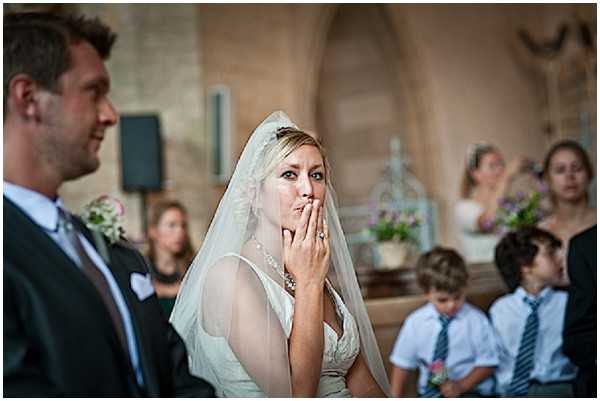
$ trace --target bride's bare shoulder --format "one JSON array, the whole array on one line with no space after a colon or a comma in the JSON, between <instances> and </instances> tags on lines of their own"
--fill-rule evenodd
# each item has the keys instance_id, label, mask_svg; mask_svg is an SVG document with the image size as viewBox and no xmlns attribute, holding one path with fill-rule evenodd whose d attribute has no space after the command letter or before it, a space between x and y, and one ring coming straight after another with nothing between
<instances>
[{"instance_id":1,"label":"bride's bare shoulder","mask_svg":"<svg viewBox=\"0 0 600 401\"><path fill-rule=\"evenodd\" d=\"M212 265L207 273L207 281L224 280L231 281L237 279L240 274L244 275L253 270L248 260L244 255L231 253L232 254L227 254L216 260L216 262Z\"/></svg>"}]
</instances>

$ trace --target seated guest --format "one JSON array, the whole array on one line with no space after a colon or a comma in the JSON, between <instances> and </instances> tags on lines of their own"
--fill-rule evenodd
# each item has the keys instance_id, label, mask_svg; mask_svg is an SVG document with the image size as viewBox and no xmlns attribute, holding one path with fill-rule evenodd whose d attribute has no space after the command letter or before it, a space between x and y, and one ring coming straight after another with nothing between
<instances>
[{"instance_id":1,"label":"seated guest","mask_svg":"<svg viewBox=\"0 0 600 401\"><path fill-rule=\"evenodd\" d=\"M568 262L569 277L571 278L563 334L563 351L579 369L575 384L575 396L580 397L596 397L597 371L596 367L597 353L596 333L597 277L596 243L597 235L596 225L572 238L569 245Z\"/></svg>"},{"instance_id":2,"label":"seated guest","mask_svg":"<svg viewBox=\"0 0 600 401\"><path fill-rule=\"evenodd\" d=\"M492 327L485 315L479 309L465 302L468 274L464 260L458 253L451 249L437 247L419 257L417 265L417 279L429 302L409 315L404 324L397 339L390 357L393 367L391 382L393 395L397 397L407 396L405 391L410 371L419 368L418 393L423 397L485 396L492 395L493 387L492 375L498 362L497 345Z\"/></svg>"},{"instance_id":3,"label":"seated guest","mask_svg":"<svg viewBox=\"0 0 600 401\"><path fill-rule=\"evenodd\" d=\"M495 251L495 262L507 281L509 288L513 288L513 283L518 283L518 287L513 292L498 299L489 310L492 323L497 332L500 349L500 364L496 372L497 393L506 396L564 397L573 396L572 381L576 374L576 368L562 352L562 333L567 296L566 292L552 289L553 285L560 281L562 272L560 249L560 240L547 231L534 227L524 227L514 232L510 232L502 238Z\"/></svg>"},{"instance_id":4,"label":"seated guest","mask_svg":"<svg viewBox=\"0 0 600 401\"><path fill-rule=\"evenodd\" d=\"M549 231L559 238L568 250L568 242L572 236L596 224L596 208L590 207L588 194L590 183L594 176L592 164L587 153L577 142L570 140L564 140L554 144L545 157L543 165L543 178L548 187L552 208L550 214L539 223L539 227ZM568 285L569 281L566 269L560 284L563 286Z\"/></svg>"},{"instance_id":5,"label":"seated guest","mask_svg":"<svg viewBox=\"0 0 600 401\"><path fill-rule=\"evenodd\" d=\"M520 174L531 170L532 162L522 157L510 161L506 166L500 151L495 146L485 143L475 143L467 152L465 169L461 186L461 198L455 206L455 217L458 229L458 236L461 253L465 256L467 263L487 263L493 261L494 248L500 239L499 235L494 232L495 228L494 221L500 199L508 194L513 181Z\"/></svg>"},{"instance_id":6,"label":"seated guest","mask_svg":"<svg viewBox=\"0 0 600 401\"><path fill-rule=\"evenodd\" d=\"M159 302L165 311L167 318L170 315L183 277L194 257L194 251L191 245L187 227L187 215L185 207L179 202L174 200L161 200L154 204L150 211L148 229L149 248L147 254L153 282Z\"/></svg>"}]
</instances>

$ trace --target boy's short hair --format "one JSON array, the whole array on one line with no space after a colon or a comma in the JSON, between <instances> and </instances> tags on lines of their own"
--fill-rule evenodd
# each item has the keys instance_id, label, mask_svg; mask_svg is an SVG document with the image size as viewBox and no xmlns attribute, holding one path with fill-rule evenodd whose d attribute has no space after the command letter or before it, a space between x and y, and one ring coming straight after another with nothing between
<instances>
[{"instance_id":1,"label":"boy's short hair","mask_svg":"<svg viewBox=\"0 0 600 401\"><path fill-rule=\"evenodd\" d=\"M430 251L425 253L420 256L416 266L417 280L418 284L426 293L433 289L440 291L445 291L451 294L459 292L466 287L469 276L464 259L453 249L437 246Z\"/></svg>"},{"instance_id":2,"label":"boy's short hair","mask_svg":"<svg viewBox=\"0 0 600 401\"><path fill-rule=\"evenodd\" d=\"M531 266L539 250L539 246L535 242L546 244L553 248L559 248L562 242L550 232L534 226L525 226L514 231L507 233L500 241L495 249L495 263L499 270L506 284L510 291L514 291L520 284L522 279L522 274L521 270L523 266Z\"/></svg>"}]
</instances>

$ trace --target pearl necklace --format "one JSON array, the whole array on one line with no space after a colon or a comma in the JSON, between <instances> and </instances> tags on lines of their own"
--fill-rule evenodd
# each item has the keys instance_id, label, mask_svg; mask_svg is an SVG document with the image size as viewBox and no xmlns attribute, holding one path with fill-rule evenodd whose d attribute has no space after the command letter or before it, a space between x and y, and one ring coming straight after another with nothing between
<instances>
[{"instance_id":1,"label":"pearl necklace","mask_svg":"<svg viewBox=\"0 0 600 401\"><path fill-rule=\"evenodd\" d=\"M285 286L290 292L293 297L295 293L296 283L294 279L291 274L284 270L275 259L265 248L252 233L251 237L256 243L256 247L263 255L268 264L278 275L284 279ZM328 296L329 296L335 309L336 318L340 327L343 327L343 315L335 298L330 288L326 286Z\"/></svg>"},{"instance_id":2,"label":"pearl necklace","mask_svg":"<svg viewBox=\"0 0 600 401\"><path fill-rule=\"evenodd\" d=\"M256 248L261 251L267 263L280 277L284 279L284 283L285 287L289 290L292 295L295 293L296 283L294 279L291 274L286 271L265 248L257 239L253 234L251 237L256 243Z\"/></svg>"}]
</instances>

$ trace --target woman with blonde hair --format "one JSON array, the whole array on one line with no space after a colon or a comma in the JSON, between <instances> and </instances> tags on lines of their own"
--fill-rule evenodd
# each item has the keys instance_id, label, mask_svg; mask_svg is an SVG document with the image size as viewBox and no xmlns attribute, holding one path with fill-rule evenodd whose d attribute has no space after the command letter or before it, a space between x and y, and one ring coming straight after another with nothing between
<instances>
[{"instance_id":1,"label":"woman with blonde hair","mask_svg":"<svg viewBox=\"0 0 600 401\"><path fill-rule=\"evenodd\" d=\"M468 263L484 263L493 261L493 254L495 246L500 238L494 231L494 222L500 199L508 194L511 184L518 175L531 170L533 163L529 160L522 157L512 160L505 166L504 160L499 150L493 145L486 143L477 143L469 147L466 158L466 163L461 186L461 198L455 207L455 217L459 232L459 245L462 253Z\"/></svg>"},{"instance_id":2,"label":"woman with blonde hair","mask_svg":"<svg viewBox=\"0 0 600 401\"><path fill-rule=\"evenodd\" d=\"M295 126L283 112L275 112L258 126L248 141L211 224L202 246L185 278L170 320L187 344L191 373L212 382L219 397L363 397L389 395L389 383L360 291L338 216L325 153L318 141Z\"/></svg>"}]
</instances>

